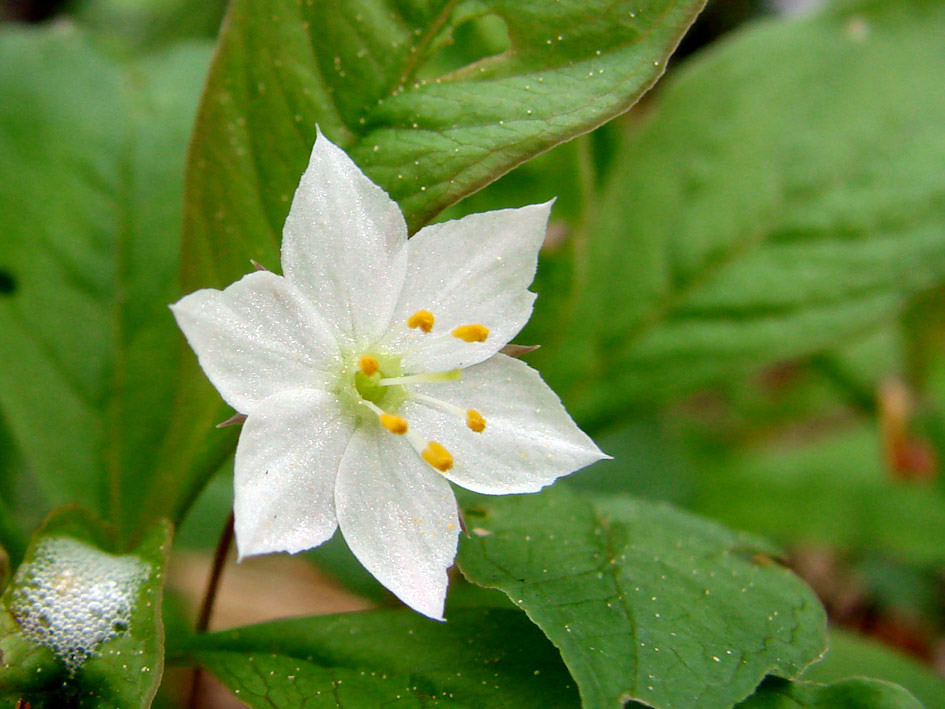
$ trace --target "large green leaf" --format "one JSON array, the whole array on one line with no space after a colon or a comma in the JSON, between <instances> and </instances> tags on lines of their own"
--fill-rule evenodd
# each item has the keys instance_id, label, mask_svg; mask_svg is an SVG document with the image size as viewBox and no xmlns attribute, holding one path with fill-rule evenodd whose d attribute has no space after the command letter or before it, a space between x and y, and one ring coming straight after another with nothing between
<instances>
[{"instance_id":1,"label":"large green leaf","mask_svg":"<svg viewBox=\"0 0 945 709\"><path fill-rule=\"evenodd\" d=\"M148 495L148 485L155 479L156 457L169 421L179 337L166 305L177 297L178 243L185 150L200 87L209 58L209 47L192 45L125 68L102 56L72 27L61 26L33 31L6 27L0 33L0 279L7 285L0 292L0 405L29 469L37 476L47 507L74 501L112 521L123 538L168 512L168 506ZM167 494L177 494L179 486L162 479Z\"/></svg>"},{"instance_id":2,"label":"large green leaf","mask_svg":"<svg viewBox=\"0 0 945 709\"><path fill-rule=\"evenodd\" d=\"M792 682L776 679L767 680L751 698L738 705L739 709L856 709L922 709L922 704L903 688L891 683L875 679L853 678L826 685L809 682Z\"/></svg>"},{"instance_id":3,"label":"large green leaf","mask_svg":"<svg viewBox=\"0 0 945 709\"><path fill-rule=\"evenodd\" d=\"M573 285L585 293L569 328L557 320L538 339L548 346L534 355L585 421L609 421L611 413L677 396L726 377L738 377L760 365L835 345L899 311L912 295L945 280L945 137L941 128L945 105L940 69L945 63L945 3L916 0L886 3L864 0L816 15L760 23L692 61L666 84L656 107L614 161L614 174L590 231L585 277Z\"/></svg>"},{"instance_id":4,"label":"large green leaf","mask_svg":"<svg viewBox=\"0 0 945 709\"><path fill-rule=\"evenodd\" d=\"M573 0L551 3L540 0L427 0L409 3L392 0L354 0L350 2L278 0L235 0L231 5L201 109L189 169L185 230L186 282L189 287L223 286L245 272L250 257L276 268L281 231L289 203L314 142L316 123L400 203L413 227L532 156L600 124L629 107L662 73L669 55L705 0ZM507 28L507 49L482 59L497 47L468 33L462 36L458 61L481 60L456 68L442 52L467 23L480 21L486 15Z\"/></svg>"},{"instance_id":5,"label":"large green leaf","mask_svg":"<svg viewBox=\"0 0 945 709\"><path fill-rule=\"evenodd\" d=\"M96 523L72 507L56 511L37 533L22 564L0 600L0 697L10 707L19 699L26 699L34 709L70 707L148 707L159 685L163 669L163 632L160 616L164 567L170 543L170 524L158 523L131 554L115 555L101 549L106 537Z\"/></svg>"},{"instance_id":6,"label":"large green leaf","mask_svg":"<svg viewBox=\"0 0 945 709\"><path fill-rule=\"evenodd\" d=\"M825 643L825 616L814 594L796 577L772 560L773 549L759 539L735 533L667 506L647 504L617 495L591 503L559 485L538 495L480 499L465 508L467 523L474 535L461 545L458 561L463 573L474 583L503 590L555 643L577 682L585 707L615 707L632 699L657 707L728 707L750 694L767 673L792 678L822 653Z\"/></svg>"},{"instance_id":7,"label":"large green leaf","mask_svg":"<svg viewBox=\"0 0 945 709\"><path fill-rule=\"evenodd\" d=\"M447 624L436 623L409 611L385 611L285 620L199 637L189 647L186 655L207 668L251 707L283 708L349 707L353 709L372 706L422 707L438 706L461 707L571 708L578 703L575 687L556 650L522 614L511 610L482 609L451 612Z\"/></svg>"}]
</instances>

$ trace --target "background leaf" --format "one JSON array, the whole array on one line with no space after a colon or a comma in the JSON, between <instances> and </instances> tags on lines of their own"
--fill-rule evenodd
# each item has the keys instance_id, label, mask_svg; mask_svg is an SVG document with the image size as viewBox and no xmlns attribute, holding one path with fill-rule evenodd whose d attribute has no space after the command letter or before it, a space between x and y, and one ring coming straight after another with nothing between
<instances>
[{"instance_id":1,"label":"background leaf","mask_svg":"<svg viewBox=\"0 0 945 709\"><path fill-rule=\"evenodd\" d=\"M872 677L896 683L907 689L928 708L945 705L945 681L930 669L879 642L837 629L830 629L828 650L824 658L809 667L802 676L804 680L825 683L858 676Z\"/></svg>"},{"instance_id":2,"label":"background leaf","mask_svg":"<svg viewBox=\"0 0 945 709\"><path fill-rule=\"evenodd\" d=\"M571 286L584 294L567 328L555 313L526 334L545 345L534 360L585 422L600 425L626 409L646 407L784 358L817 351L842 342L900 311L911 297L945 279L945 134L940 130L945 101L938 68L945 64L945 7L940 3L863 1L811 16L760 23L693 59L666 84L653 111L620 152L597 218L589 225L586 261Z\"/></svg>"},{"instance_id":3,"label":"background leaf","mask_svg":"<svg viewBox=\"0 0 945 709\"><path fill-rule=\"evenodd\" d=\"M0 697L11 706L21 697L29 701L33 709L100 706L149 707L160 681L164 663L163 632L160 616L164 568L170 543L170 524L160 523L150 530L134 553L117 557L100 548L107 535L93 520L71 507L57 510L35 536L22 564L0 600Z\"/></svg>"},{"instance_id":4,"label":"background leaf","mask_svg":"<svg viewBox=\"0 0 945 709\"><path fill-rule=\"evenodd\" d=\"M192 44L125 67L102 56L73 28L64 25L38 30L0 28L0 216L0 274L11 284L0 295L0 405L28 469L37 477L41 500L29 502L34 511L74 501L112 521L120 538L128 539L168 513L180 486L164 477L161 499L148 494L171 411L179 337L166 305L177 297L178 241L185 148L210 48Z\"/></svg>"},{"instance_id":5,"label":"background leaf","mask_svg":"<svg viewBox=\"0 0 945 709\"><path fill-rule=\"evenodd\" d=\"M216 39L226 6L226 0L204 0L198 3L178 0L78 0L70 3L67 9L80 25L100 42L111 49L128 54L141 54L151 52L162 47L169 47L184 40L197 38Z\"/></svg>"},{"instance_id":6,"label":"background leaf","mask_svg":"<svg viewBox=\"0 0 945 709\"><path fill-rule=\"evenodd\" d=\"M577 682L585 707L617 707L631 698L655 707L728 707L747 696L767 673L792 678L824 651L825 616L816 598L802 582L771 559L776 552L765 543L663 505L648 504L617 495L589 503L560 484L537 495L477 499L463 508L473 536L462 543L458 562L465 576L477 584L502 589L545 633L557 647Z\"/></svg>"},{"instance_id":7,"label":"background leaf","mask_svg":"<svg viewBox=\"0 0 945 709\"><path fill-rule=\"evenodd\" d=\"M432 622L410 611L388 611L283 620L195 638L186 654L208 669L250 707L351 707L384 706L425 707L434 706L469 707L503 706L529 708L574 707L578 700L575 688L555 649L521 613L507 610L481 609L451 612L448 623Z\"/></svg>"},{"instance_id":8,"label":"background leaf","mask_svg":"<svg viewBox=\"0 0 945 709\"><path fill-rule=\"evenodd\" d=\"M837 706L846 709L921 709L923 705L904 689L891 683L873 679L855 678L824 685L807 682L792 682L776 679L767 680L750 699L738 705L739 709L829 709Z\"/></svg>"},{"instance_id":9,"label":"background leaf","mask_svg":"<svg viewBox=\"0 0 945 709\"><path fill-rule=\"evenodd\" d=\"M796 544L815 543L839 548L881 552L914 563L942 564L945 554L940 541L945 535L945 502L941 488L931 483L907 483L893 480L883 468L883 456L873 426L861 426L792 450L782 446L755 446L715 462L706 482L691 502L692 509L733 526ZM777 509L771 509L770 500L777 500Z\"/></svg>"}]
</instances>

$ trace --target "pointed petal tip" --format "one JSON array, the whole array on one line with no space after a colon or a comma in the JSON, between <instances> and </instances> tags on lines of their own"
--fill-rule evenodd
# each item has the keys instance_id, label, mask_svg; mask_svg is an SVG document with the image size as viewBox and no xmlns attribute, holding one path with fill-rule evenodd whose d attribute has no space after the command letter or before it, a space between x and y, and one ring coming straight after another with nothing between
<instances>
[{"instance_id":1,"label":"pointed petal tip","mask_svg":"<svg viewBox=\"0 0 945 709\"><path fill-rule=\"evenodd\" d=\"M349 163L362 173L360 169L341 147L325 135L318 124L316 124L316 138L312 148L312 157L318 154L331 154L347 163Z\"/></svg>"},{"instance_id":2,"label":"pointed petal tip","mask_svg":"<svg viewBox=\"0 0 945 709\"><path fill-rule=\"evenodd\" d=\"M442 591L442 595L436 594L439 598L433 598L429 592L429 588L416 591L412 589L404 593L393 593L406 607L434 621L441 622L446 622L444 613L445 607L446 588L444 587Z\"/></svg>"},{"instance_id":3,"label":"pointed petal tip","mask_svg":"<svg viewBox=\"0 0 945 709\"><path fill-rule=\"evenodd\" d=\"M613 460L614 458L600 449L593 440L588 437L590 445L588 447L588 462L583 465L579 468L577 470L583 469L598 462L608 460Z\"/></svg>"},{"instance_id":4,"label":"pointed petal tip","mask_svg":"<svg viewBox=\"0 0 945 709\"><path fill-rule=\"evenodd\" d=\"M431 604L421 603L416 604L409 603L405 598L400 598L404 603L413 610L430 619L439 622L447 622L444 616L445 604L445 598L440 601L435 607Z\"/></svg>"},{"instance_id":5,"label":"pointed petal tip","mask_svg":"<svg viewBox=\"0 0 945 709\"><path fill-rule=\"evenodd\" d=\"M535 203L524 207L521 209L529 209L541 214L544 220L546 221L550 218L550 214L558 196L556 196L551 198L551 199L541 203Z\"/></svg>"},{"instance_id":6,"label":"pointed petal tip","mask_svg":"<svg viewBox=\"0 0 945 709\"><path fill-rule=\"evenodd\" d=\"M234 510L234 539L238 561L241 562L247 558L261 555L289 551L285 548L273 545L271 540L267 541L258 526L253 524L251 520L247 520L245 516L241 515L237 506Z\"/></svg>"},{"instance_id":7,"label":"pointed petal tip","mask_svg":"<svg viewBox=\"0 0 945 709\"><path fill-rule=\"evenodd\" d=\"M253 545L250 540L250 534L249 530L243 529L239 520L234 520L234 542L236 550L237 561L241 562L245 559L252 556L259 555L261 551L252 549Z\"/></svg>"},{"instance_id":8,"label":"pointed petal tip","mask_svg":"<svg viewBox=\"0 0 945 709\"><path fill-rule=\"evenodd\" d=\"M538 203L524 206L515 211L526 214L528 228L533 229L536 237L540 237L539 246L544 244L548 231L552 208L557 198L556 197L543 203Z\"/></svg>"},{"instance_id":9,"label":"pointed petal tip","mask_svg":"<svg viewBox=\"0 0 945 709\"><path fill-rule=\"evenodd\" d=\"M534 218L547 222L550 217L551 210L558 197L554 197L546 202L529 204L518 208L514 208L508 211L519 212L530 212L534 213Z\"/></svg>"},{"instance_id":10,"label":"pointed petal tip","mask_svg":"<svg viewBox=\"0 0 945 709\"><path fill-rule=\"evenodd\" d=\"M286 548L276 548L271 544L267 544L260 542L258 538L254 538L250 530L240 530L238 526L235 531L237 558L238 563L250 557L274 553L295 553L291 550Z\"/></svg>"},{"instance_id":11,"label":"pointed petal tip","mask_svg":"<svg viewBox=\"0 0 945 709\"><path fill-rule=\"evenodd\" d=\"M168 306L178 326L186 337L187 335L186 325L190 320L195 310L195 306L201 297L197 295L208 289L201 289L192 293L186 295Z\"/></svg>"},{"instance_id":12,"label":"pointed petal tip","mask_svg":"<svg viewBox=\"0 0 945 709\"><path fill-rule=\"evenodd\" d=\"M186 316L194 312L206 298L222 292L217 289L211 288L202 288L183 296L175 302L167 305L176 319L180 321L181 316Z\"/></svg>"}]
</instances>

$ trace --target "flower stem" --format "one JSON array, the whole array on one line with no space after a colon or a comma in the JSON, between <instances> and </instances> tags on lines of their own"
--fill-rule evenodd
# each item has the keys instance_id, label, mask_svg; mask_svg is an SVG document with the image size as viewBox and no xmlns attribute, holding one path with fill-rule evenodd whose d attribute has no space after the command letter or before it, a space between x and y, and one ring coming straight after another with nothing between
<instances>
[{"instance_id":1,"label":"flower stem","mask_svg":"<svg viewBox=\"0 0 945 709\"><path fill-rule=\"evenodd\" d=\"M234 516L231 510L220 536L214 555L212 566L198 616L195 626L195 634L205 633L208 628L223 569L234 535ZM194 667L187 708L196 709L201 685L202 671L200 667Z\"/></svg>"}]
</instances>

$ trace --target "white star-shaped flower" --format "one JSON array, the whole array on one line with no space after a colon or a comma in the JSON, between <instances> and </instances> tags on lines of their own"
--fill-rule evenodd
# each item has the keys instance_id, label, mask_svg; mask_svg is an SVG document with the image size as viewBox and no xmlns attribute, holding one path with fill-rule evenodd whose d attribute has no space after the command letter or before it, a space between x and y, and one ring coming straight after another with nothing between
<instances>
[{"instance_id":1,"label":"white star-shaped flower","mask_svg":"<svg viewBox=\"0 0 945 709\"><path fill-rule=\"evenodd\" d=\"M228 404L246 416L235 457L235 530L240 557L276 551L297 552L323 544L339 526L354 555L379 581L411 607L432 618L442 619L448 568L454 561L460 527L456 502L449 481L485 495L535 492L559 477L607 456L576 426L556 396L530 367L499 352L529 319L535 295L530 292L551 203L473 215L424 228L409 240L400 208L337 147L319 134L284 226L282 249L283 277L267 271L252 272L224 290L204 289L183 298L171 308L206 374Z\"/></svg>"}]
</instances>

